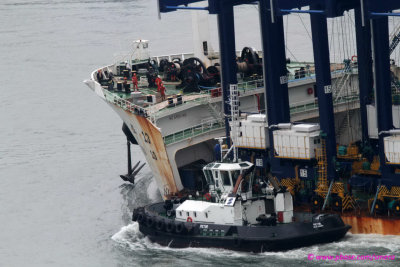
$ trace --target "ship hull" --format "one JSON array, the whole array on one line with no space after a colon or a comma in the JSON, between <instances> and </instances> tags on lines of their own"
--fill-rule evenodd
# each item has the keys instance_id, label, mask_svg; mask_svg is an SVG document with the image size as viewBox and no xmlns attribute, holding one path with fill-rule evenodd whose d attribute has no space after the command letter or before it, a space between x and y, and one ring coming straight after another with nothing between
<instances>
[{"instance_id":1,"label":"ship hull","mask_svg":"<svg viewBox=\"0 0 400 267\"><path fill-rule=\"evenodd\" d=\"M355 216L343 215L342 218L345 223L352 226L350 232L354 234L372 234L393 235L400 235L400 222L399 218L391 218L363 216Z\"/></svg>"},{"instance_id":2,"label":"ship hull","mask_svg":"<svg viewBox=\"0 0 400 267\"><path fill-rule=\"evenodd\" d=\"M184 223L159 215L162 209L162 203L157 203L134 211L133 219L138 221L139 225L139 230L152 241L161 245L176 248L198 247L211 248L220 248L232 250L258 253L266 251L280 251L318 244L337 241L344 237L351 226L344 224L339 215L333 214L325 215L321 217L320 221L315 221L318 216L307 213L297 214L297 218L301 218L304 220L290 223L267 226L246 226L224 225L201 223ZM178 225L182 228L178 230Z\"/></svg>"}]
</instances>

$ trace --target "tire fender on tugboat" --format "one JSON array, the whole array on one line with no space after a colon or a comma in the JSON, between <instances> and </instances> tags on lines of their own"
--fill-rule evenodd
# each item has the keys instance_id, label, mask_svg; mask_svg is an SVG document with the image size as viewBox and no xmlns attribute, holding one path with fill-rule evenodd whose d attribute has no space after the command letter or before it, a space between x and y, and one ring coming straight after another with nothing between
<instances>
[{"instance_id":1,"label":"tire fender on tugboat","mask_svg":"<svg viewBox=\"0 0 400 267\"><path fill-rule=\"evenodd\" d=\"M132 215L132 221L137 221L139 214L138 212L134 211Z\"/></svg>"},{"instance_id":2,"label":"tire fender on tugboat","mask_svg":"<svg viewBox=\"0 0 400 267\"><path fill-rule=\"evenodd\" d=\"M146 221L146 225L150 228L152 228L154 226L155 222L153 218L151 217L147 217Z\"/></svg>"},{"instance_id":3,"label":"tire fender on tugboat","mask_svg":"<svg viewBox=\"0 0 400 267\"><path fill-rule=\"evenodd\" d=\"M181 222L180 222L175 225L175 229L176 233L181 234L185 233L186 228L185 227L183 223Z\"/></svg>"},{"instance_id":4,"label":"tire fender on tugboat","mask_svg":"<svg viewBox=\"0 0 400 267\"><path fill-rule=\"evenodd\" d=\"M156 224L156 228L157 230L162 231L164 228L165 224L164 220L158 220Z\"/></svg>"},{"instance_id":5,"label":"tire fender on tugboat","mask_svg":"<svg viewBox=\"0 0 400 267\"><path fill-rule=\"evenodd\" d=\"M141 213L139 214L138 214L137 218L137 222L140 224L144 222L145 220L145 215Z\"/></svg>"},{"instance_id":6,"label":"tire fender on tugboat","mask_svg":"<svg viewBox=\"0 0 400 267\"><path fill-rule=\"evenodd\" d=\"M166 225L166 230L168 233L172 233L174 230L175 226L172 222L168 222Z\"/></svg>"}]
</instances>

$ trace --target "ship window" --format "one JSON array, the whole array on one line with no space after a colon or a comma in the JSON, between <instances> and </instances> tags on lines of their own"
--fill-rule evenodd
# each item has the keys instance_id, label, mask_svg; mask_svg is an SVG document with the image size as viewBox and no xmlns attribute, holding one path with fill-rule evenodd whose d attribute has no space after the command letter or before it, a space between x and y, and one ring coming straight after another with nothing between
<instances>
[{"instance_id":1,"label":"ship window","mask_svg":"<svg viewBox=\"0 0 400 267\"><path fill-rule=\"evenodd\" d=\"M209 213L205 212L205 217L208 218L208 214Z\"/></svg>"},{"instance_id":2,"label":"ship window","mask_svg":"<svg viewBox=\"0 0 400 267\"><path fill-rule=\"evenodd\" d=\"M186 215L189 216L189 212L186 212Z\"/></svg>"},{"instance_id":3,"label":"ship window","mask_svg":"<svg viewBox=\"0 0 400 267\"><path fill-rule=\"evenodd\" d=\"M181 212L180 210L179 215L182 216L182 211Z\"/></svg>"},{"instance_id":4,"label":"ship window","mask_svg":"<svg viewBox=\"0 0 400 267\"><path fill-rule=\"evenodd\" d=\"M214 185L214 181L212 177L212 173L211 170L205 169L204 171L207 182L210 185Z\"/></svg>"},{"instance_id":5,"label":"ship window","mask_svg":"<svg viewBox=\"0 0 400 267\"><path fill-rule=\"evenodd\" d=\"M250 166L246 163L239 163L239 166L243 167L247 167Z\"/></svg>"},{"instance_id":6,"label":"ship window","mask_svg":"<svg viewBox=\"0 0 400 267\"><path fill-rule=\"evenodd\" d=\"M230 177L229 176L229 172L227 171L221 171L221 177L224 185L228 186L231 185Z\"/></svg>"},{"instance_id":7,"label":"ship window","mask_svg":"<svg viewBox=\"0 0 400 267\"><path fill-rule=\"evenodd\" d=\"M197 217L197 213L195 211L194 213L194 217Z\"/></svg>"},{"instance_id":8,"label":"ship window","mask_svg":"<svg viewBox=\"0 0 400 267\"><path fill-rule=\"evenodd\" d=\"M240 174L240 170L235 170L231 172L232 178L233 186L236 185L236 182Z\"/></svg>"}]
</instances>

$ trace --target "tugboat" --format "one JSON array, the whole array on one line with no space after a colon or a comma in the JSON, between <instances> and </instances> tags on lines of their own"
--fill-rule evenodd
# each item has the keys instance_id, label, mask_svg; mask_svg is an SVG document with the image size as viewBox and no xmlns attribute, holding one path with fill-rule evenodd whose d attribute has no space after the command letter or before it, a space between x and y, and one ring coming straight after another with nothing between
<instances>
[{"instance_id":1,"label":"tugboat","mask_svg":"<svg viewBox=\"0 0 400 267\"><path fill-rule=\"evenodd\" d=\"M208 192L201 196L191 196L171 199L134 210L132 220L139 222L139 230L152 241L162 245L176 248L193 247L212 247L257 253L265 251L285 250L322 243L337 241L343 237L351 227L344 224L339 215L335 214L315 214L303 212L294 212L292 196L284 187L278 185L272 177L263 181L254 178L254 165L249 162L214 162L204 166L203 172L208 184Z\"/></svg>"},{"instance_id":2,"label":"tugboat","mask_svg":"<svg viewBox=\"0 0 400 267\"><path fill-rule=\"evenodd\" d=\"M381 234L400 235L400 158L399 117L400 67L390 62L390 55L399 43L400 26L391 34L389 43L388 22L379 17L395 15L392 11L400 8L400 1L387 0L385 6L376 0L348 1L323 1L316 6L312 1L258 1L262 44L261 52L251 48L251 44L236 52L235 43L233 7L249 1L208 1L209 6L200 8L188 5L199 1L186 0L178 1L158 0L159 14L181 10L193 10L193 28L194 52L150 57L148 40L134 41L132 54L122 60L94 71L85 83L121 117L128 148L128 174L120 176L124 181L135 182L135 175L140 171L139 162L132 168L130 153L130 144L139 145L165 202L135 210L133 218L139 222L140 230L153 241L172 246L198 246L223 247L241 250L260 251L270 249L283 249L321 242L327 242L341 238L350 228L342 223L350 224L352 234ZM313 45L314 62L290 62L285 53L283 17L293 13L310 13ZM353 10L356 27L357 54L331 63L327 28L328 18L332 18L332 24L342 20L341 16ZM219 136L228 136L226 144L239 150L230 161L212 156ZM219 38L219 52L212 49L208 34L208 22L203 19L209 15L217 15ZM227 171L230 182L223 180L221 171ZM252 178L250 186L246 187L248 170ZM306 210L319 211L320 215L306 214ZM236 188L240 173L244 177ZM294 210L285 201L294 202ZM234 95L230 92L231 86L236 87ZM370 35L370 27L374 27L374 36ZM342 37L347 30L341 27Z\"/></svg>"},{"instance_id":3,"label":"tugboat","mask_svg":"<svg viewBox=\"0 0 400 267\"><path fill-rule=\"evenodd\" d=\"M238 95L237 86L230 86L230 139L232 143L229 149L227 145L223 143L225 138L216 138L220 142L215 146L214 157L218 160L205 165L202 169L206 184L203 196L197 191L194 196L187 192L182 193L182 197L169 197L163 202L135 209L131 220L139 222L139 230L151 240L160 244L172 247L215 247L241 251L258 252L277 250L285 250L304 246L336 241L342 238L352 226L345 225L338 214L329 214L295 213L293 209L293 201L291 193L270 176L255 176L255 165L248 161L241 161L238 152L239 137L247 137L239 133L240 125ZM300 124L296 127L318 130L320 126L309 124ZM303 140L320 138L309 133L309 137L303 137ZM264 118L262 114L254 116Z\"/></svg>"}]
</instances>

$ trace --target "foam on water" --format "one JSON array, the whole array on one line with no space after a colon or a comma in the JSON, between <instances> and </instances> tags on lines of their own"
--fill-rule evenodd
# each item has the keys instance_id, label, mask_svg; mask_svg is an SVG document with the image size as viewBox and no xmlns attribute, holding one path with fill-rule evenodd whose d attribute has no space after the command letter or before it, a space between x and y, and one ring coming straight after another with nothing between
<instances>
[{"instance_id":1,"label":"foam on water","mask_svg":"<svg viewBox=\"0 0 400 267\"><path fill-rule=\"evenodd\" d=\"M285 261L285 265L295 265L299 263L332 265L340 263L337 261L311 261L306 257L310 254L327 256L346 255L400 255L400 239L396 236L372 235L361 235L347 234L341 241L326 244L322 244L285 251L275 252L264 252L258 254L211 248L189 248L179 249L162 246L152 242L139 231L139 226L136 222L120 228L120 231L113 235L112 239L123 248L136 252L144 251L178 256L195 257L202 263L215 263L220 262L226 264L230 261L235 266L235 261L243 263L263 263L267 262L275 267ZM340 262L352 265L364 265L376 266L381 265L383 261L367 261L352 261ZM393 261L384 261L385 265L391 266L395 266L399 264L399 259Z\"/></svg>"}]
</instances>

